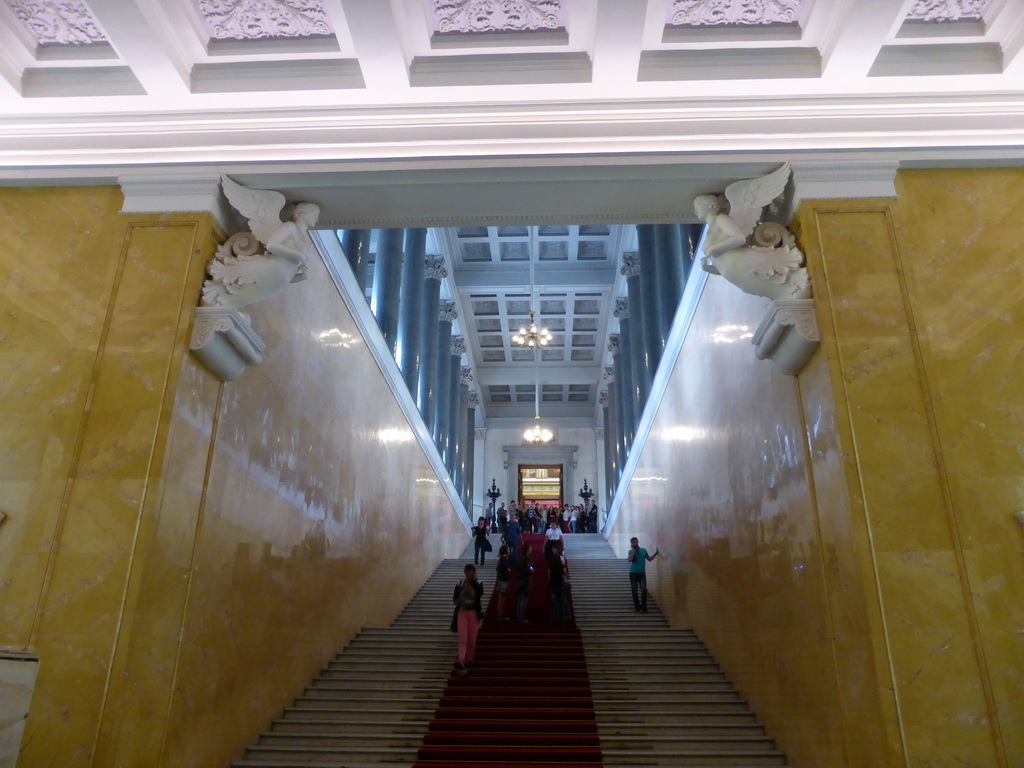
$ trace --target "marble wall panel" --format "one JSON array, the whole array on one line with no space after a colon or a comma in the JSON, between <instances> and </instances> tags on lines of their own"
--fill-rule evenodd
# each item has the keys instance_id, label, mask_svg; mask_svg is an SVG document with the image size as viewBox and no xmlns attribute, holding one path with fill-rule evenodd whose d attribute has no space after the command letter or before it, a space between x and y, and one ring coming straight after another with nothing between
<instances>
[{"instance_id":1,"label":"marble wall panel","mask_svg":"<svg viewBox=\"0 0 1024 768\"><path fill-rule=\"evenodd\" d=\"M815 360L806 376L811 408L806 413L797 381L754 357L749 339L767 307L763 300L743 294L721 279L707 281L698 309L609 541L624 557L630 536L637 535L650 552L659 546L663 555L649 565L651 589L675 626L695 626L743 695L747 696L794 766L885 764L885 747L878 744L878 685L859 683L859 689L844 697L841 687L850 677L862 681L873 676L873 657L851 638L845 646L856 649L859 668L843 675L836 661L835 627L840 622L864 635L864 605L833 596L836 558L845 555L846 541L835 544L835 525L829 526L830 546L824 546L810 463L814 462L845 499L841 465L831 428L831 395L827 367ZM868 715L873 721L863 727L873 741L850 748L847 743L863 736L846 729L846 721ZM860 583L847 584L860 595ZM826 503L823 516L834 514Z\"/></svg>"},{"instance_id":2,"label":"marble wall panel","mask_svg":"<svg viewBox=\"0 0 1024 768\"><path fill-rule=\"evenodd\" d=\"M887 645L906 760L910 764L1013 765L1022 759L1019 662L1024 646L1007 638L1006 625L1020 626L1019 531L1012 514L1020 505L1020 453L999 448L1017 444L1017 429L1005 430L1023 401L1003 373L1019 365L1021 341L1019 269L1008 245L1019 238L1020 223L1004 214L1019 203L1021 173L1005 171L901 173L897 179L898 201L813 203L801 210L802 238L819 291L819 316L827 328L839 408L852 464L851 501L862 508L870 534L872 570L885 622L880 631ZM985 567L979 571L971 555L975 544L983 547ZM1003 620L991 622L988 597ZM1008 483L988 485L991 474L1002 475ZM980 473L978 456L994 459Z\"/></svg>"},{"instance_id":3,"label":"marble wall panel","mask_svg":"<svg viewBox=\"0 0 1024 768\"><path fill-rule=\"evenodd\" d=\"M120 261L90 381L90 389L73 448L74 452L43 586L32 639L41 659L38 687L27 727L21 762L27 765L90 764L104 707L109 702L112 661L124 633L129 577L137 566L136 545L144 524L142 514L164 410L181 356L187 315L183 310L190 266L195 265L201 275L202 263L194 259L193 244L198 222L179 217L175 220L122 219L122 239L113 238L107 246Z\"/></svg>"},{"instance_id":4,"label":"marble wall panel","mask_svg":"<svg viewBox=\"0 0 1024 768\"><path fill-rule=\"evenodd\" d=\"M980 728L990 727L999 756L1010 766L1024 761L1024 583L1024 531L1013 515L1024 507L1024 455L1020 430L1024 419L1024 393L1019 384L1024 373L1024 270L1019 255L1024 226L1018 213L1024 206L1024 173L1017 168L931 172L901 172L897 178L900 197L896 207L895 232L921 350L921 355L949 497L950 526L957 545L953 551L957 572L968 587L968 617L974 621L977 674L988 690L995 717L983 711L975 717Z\"/></svg>"},{"instance_id":5,"label":"marble wall panel","mask_svg":"<svg viewBox=\"0 0 1024 768\"><path fill-rule=\"evenodd\" d=\"M161 571L144 590L154 596L178 572L191 574L186 595L177 597L181 638L172 677L163 765L212 765L229 763L307 684L325 662L363 627L388 625L442 559L462 552L468 537L321 261L310 265L309 278L252 310L253 326L268 345L263 362L220 390L188 361L175 410L174 437L168 449L167 488L190 505L179 513L179 502L168 498L161 510ZM201 464L191 456L201 450L209 459L209 479L203 485ZM175 618L153 616L152 634ZM347 346L331 342L341 334L351 334ZM196 487L205 492L199 505Z\"/></svg>"},{"instance_id":6,"label":"marble wall panel","mask_svg":"<svg viewBox=\"0 0 1024 768\"><path fill-rule=\"evenodd\" d=\"M117 267L122 226L115 221L121 195L117 189L97 187L79 192L60 189L0 189L0 233L8 246L0 259L0 505L7 515L0 541L0 644L29 645L67 485Z\"/></svg>"}]
</instances>

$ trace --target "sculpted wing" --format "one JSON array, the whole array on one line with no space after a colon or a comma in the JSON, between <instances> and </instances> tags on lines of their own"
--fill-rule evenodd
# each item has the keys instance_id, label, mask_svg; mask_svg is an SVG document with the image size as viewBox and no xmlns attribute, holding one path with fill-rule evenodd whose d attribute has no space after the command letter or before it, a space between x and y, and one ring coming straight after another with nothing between
<instances>
[{"instance_id":1,"label":"sculpted wing","mask_svg":"<svg viewBox=\"0 0 1024 768\"><path fill-rule=\"evenodd\" d=\"M225 175L222 178L222 187L229 203L248 220L250 229L261 243L266 244L269 239L282 224L280 214L286 203L286 199L281 193L271 190L250 189L238 184Z\"/></svg>"},{"instance_id":2,"label":"sculpted wing","mask_svg":"<svg viewBox=\"0 0 1024 768\"><path fill-rule=\"evenodd\" d=\"M762 209L780 195L784 191L790 172L790 167L788 161L778 169L762 177L734 182L727 187L724 194L730 205L729 216L745 235L749 236L760 219Z\"/></svg>"}]
</instances>

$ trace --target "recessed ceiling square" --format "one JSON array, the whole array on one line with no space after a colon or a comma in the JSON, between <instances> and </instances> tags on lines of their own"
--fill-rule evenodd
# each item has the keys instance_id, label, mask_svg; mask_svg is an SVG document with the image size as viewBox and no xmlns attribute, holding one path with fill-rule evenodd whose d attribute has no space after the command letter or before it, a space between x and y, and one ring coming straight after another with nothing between
<instances>
[{"instance_id":1,"label":"recessed ceiling square","mask_svg":"<svg viewBox=\"0 0 1024 768\"><path fill-rule=\"evenodd\" d=\"M462 256L463 260L469 262L487 262L491 261L491 251L489 243L477 242L461 243Z\"/></svg>"},{"instance_id":2,"label":"recessed ceiling square","mask_svg":"<svg viewBox=\"0 0 1024 768\"><path fill-rule=\"evenodd\" d=\"M495 300L482 300L473 302L473 308L474 314L478 316L489 315L499 315L498 302Z\"/></svg>"},{"instance_id":3,"label":"recessed ceiling square","mask_svg":"<svg viewBox=\"0 0 1024 768\"><path fill-rule=\"evenodd\" d=\"M541 241L539 251L539 260L543 261L568 260L568 250L566 241Z\"/></svg>"},{"instance_id":4,"label":"recessed ceiling square","mask_svg":"<svg viewBox=\"0 0 1024 768\"><path fill-rule=\"evenodd\" d=\"M577 256L577 260L606 260L608 256L605 242L596 240L581 240L578 245Z\"/></svg>"},{"instance_id":5,"label":"recessed ceiling square","mask_svg":"<svg viewBox=\"0 0 1024 768\"><path fill-rule=\"evenodd\" d=\"M504 262L519 261L529 261L530 255L529 243L521 241L515 241L511 242L502 242L499 244L500 260Z\"/></svg>"}]
</instances>

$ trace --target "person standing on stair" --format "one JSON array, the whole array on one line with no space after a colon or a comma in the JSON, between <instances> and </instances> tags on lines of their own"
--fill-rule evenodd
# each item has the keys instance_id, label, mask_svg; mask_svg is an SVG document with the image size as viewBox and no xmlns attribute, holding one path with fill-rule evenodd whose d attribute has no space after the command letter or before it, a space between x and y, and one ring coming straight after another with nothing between
<instances>
[{"instance_id":1,"label":"person standing on stair","mask_svg":"<svg viewBox=\"0 0 1024 768\"><path fill-rule=\"evenodd\" d=\"M532 583L532 578L534 569L530 552L531 548L529 544L524 544L522 555L519 559L517 567L517 594L516 621L521 624L528 623L526 616L527 606Z\"/></svg>"},{"instance_id":2,"label":"person standing on stair","mask_svg":"<svg viewBox=\"0 0 1024 768\"><path fill-rule=\"evenodd\" d=\"M522 530L521 526L517 517L512 516L505 531L505 542L509 550L509 559L510 563L513 568L517 567L518 563L519 540L521 536Z\"/></svg>"},{"instance_id":3,"label":"person standing on stair","mask_svg":"<svg viewBox=\"0 0 1024 768\"><path fill-rule=\"evenodd\" d=\"M491 546L487 538L489 529L484 517L480 517L476 526L473 528L472 533L474 540L474 565L484 566L486 552L491 550Z\"/></svg>"},{"instance_id":4,"label":"person standing on stair","mask_svg":"<svg viewBox=\"0 0 1024 768\"><path fill-rule=\"evenodd\" d=\"M453 596L455 606L458 637L458 658L455 669L459 675L465 675L472 666L475 653L476 639L483 615L481 600L483 593L483 584L476 579L476 566L467 564L464 569L465 578L456 585Z\"/></svg>"},{"instance_id":5,"label":"person standing on stair","mask_svg":"<svg viewBox=\"0 0 1024 768\"><path fill-rule=\"evenodd\" d=\"M631 548L627 557L630 567L629 573L631 592L636 612L647 612L646 562L654 560L661 550L657 549L653 555L649 555L646 549L640 547L637 536L630 539Z\"/></svg>"}]
</instances>

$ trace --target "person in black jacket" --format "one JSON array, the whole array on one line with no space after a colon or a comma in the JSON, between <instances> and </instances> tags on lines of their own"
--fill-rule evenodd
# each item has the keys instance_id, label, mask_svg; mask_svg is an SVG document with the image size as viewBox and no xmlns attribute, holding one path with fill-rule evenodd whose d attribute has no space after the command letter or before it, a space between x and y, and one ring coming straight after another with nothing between
<instances>
[{"instance_id":1,"label":"person in black jacket","mask_svg":"<svg viewBox=\"0 0 1024 768\"><path fill-rule=\"evenodd\" d=\"M475 650L476 640L483 614L481 603L484 588L481 582L476 579L476 567L468 564L464 568L465 578L456 585L453 596L455 606L458 637L458 659L455 666L458 674L465 675L472 666Z\"/></svg>"}]
</instances>

